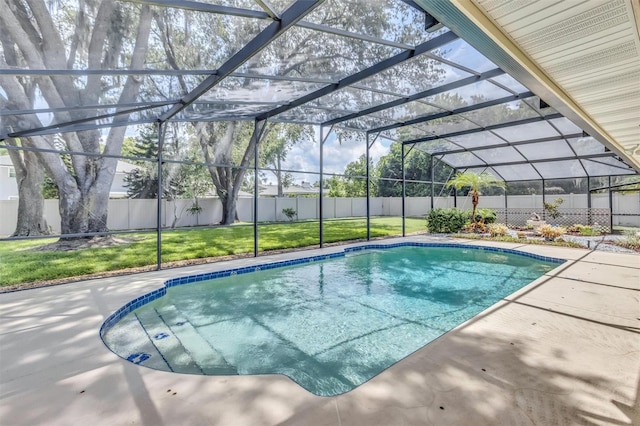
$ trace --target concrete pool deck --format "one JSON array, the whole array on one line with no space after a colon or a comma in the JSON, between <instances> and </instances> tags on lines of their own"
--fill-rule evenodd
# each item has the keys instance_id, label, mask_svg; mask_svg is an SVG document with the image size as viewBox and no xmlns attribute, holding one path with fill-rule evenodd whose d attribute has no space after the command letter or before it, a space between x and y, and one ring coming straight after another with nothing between
<instances>
[{"instance_id":1,"label":"concrete pool deck","mask_svg":"<svg viewBox=\"0 0 640 426\"><path fill-rule=\"evenodd\" d=\"M446 240L466 244L514 248L526 252L570 260L379 374L351 392L335 397L319 397L308 392L285 376L193 376L152 370L129 363L108 350L97 333L108 316L129 301L161 286L167 278L342 250L346 246L242 259L189 267L78 282L70 284L0 294L0 425L277 425L471 425L640 424L640 256L578 249L465 240ZM399 241L443 241L425 236L374 241L378 244Z\"/></svg>"}]
</instances>

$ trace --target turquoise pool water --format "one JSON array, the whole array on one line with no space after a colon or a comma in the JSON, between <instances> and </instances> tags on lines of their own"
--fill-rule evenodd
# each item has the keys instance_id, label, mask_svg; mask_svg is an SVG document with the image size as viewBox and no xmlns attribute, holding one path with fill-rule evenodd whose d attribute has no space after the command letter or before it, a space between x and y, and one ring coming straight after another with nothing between
<instances>
[{"instance_id":1,"label":"turquoise pool water","mask_svg":"<svg viewBox=\"0 0 640 426\"><path fill-rule=\"evenodd\" d=\"M398 247L384 250L363 250L332 259L226 277L168 288L165 295L134 310L103 331L103 339L111 350L129 361L152 368L183 373L213 375L281 373L288 376L304 388L318 395L335 395L351 390L426 344L557 266L558 262L545 261L506 252L446 247Z\"/></svg>"}]
</instances>

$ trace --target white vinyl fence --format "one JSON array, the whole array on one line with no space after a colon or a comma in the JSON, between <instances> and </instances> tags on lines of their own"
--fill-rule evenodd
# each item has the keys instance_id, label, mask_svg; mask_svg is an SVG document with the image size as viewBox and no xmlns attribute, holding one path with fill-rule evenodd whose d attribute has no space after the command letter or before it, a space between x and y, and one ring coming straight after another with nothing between
<instances>
[{"instance_id":1,"label":"white vinyl fence","mask_svg":"<svg viewBox=\"0 0 640 426\"><path fill-rule=\"evenodd\" d=\"M218 224L222 217L222 205L217 197L197 200L202 210L199 214L191 214L188 210L193 204L193 200L162 201L163 227L205 226ZM109 203L108 226L110 230L152 229L156 227L156 200L111 199ZM298 220L319 218L319 198L277 198L263 197L258 200L258 222L286 221L287 217L281 211L287 207L296 211ZM614 225L640 226L640 194L625 194L613 193ZM325 198L323 204L323 217L327 219L366 216L366 197L358 198ZM402 199L398 197L375 197L370 200L371 216L402 216ZM0 235L4 236L9 235L14 231L17 220L18 200L0 200ZM542 215L542 195L524 195L522 196L508 196L507 209L528 209ZM406 217L424 217L430 210L431 197L412 197L405 200ZM564 209L583 209L587 207L587 197L583 194L564 194L560 196L547 196L547 201L552 201L556 198L563 198L564 202L560 207L560 213ZM60 219L57 200L45 200L45 218L52 231L60 233ZM253 198L239 198L238 203L238 219L243 222L253 222ZM499 210L505 208L504 196L481 196L479 206ZM592 208L608 208L608 194L597 194L592 196ZM448 208L454 206L454 197L434 197L435 208ZM470 197L457 197L457 207L463 209L472 209Z\"/></svg>"}]
</instances>

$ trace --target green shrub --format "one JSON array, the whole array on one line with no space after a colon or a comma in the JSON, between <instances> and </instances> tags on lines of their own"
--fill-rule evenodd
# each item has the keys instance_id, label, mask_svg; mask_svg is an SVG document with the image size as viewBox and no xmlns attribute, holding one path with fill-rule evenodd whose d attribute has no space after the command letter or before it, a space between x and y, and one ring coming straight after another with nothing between
<instances>
[{"instance_id":1,"label":"green shrub","mask_svg":"<svg viewBox=\"0 0 640 426\"><path fill-rule=\"evenodd\" d=\"M460 232L467 222L469 221L470 213L453 208L447 209L438 208L431 210L427 216L427 227L430 233L453 233Z\"/></svg>"},{"instance_id":2,"label":"green shrub","mask_svg":"<svg viewBox=\"0 0 640 426\"><path fill-rule=\"evenodd\" d=\"M596 236L600 235L600 231L596 230L589 226L583 226L579 231L582 236Z\"/></svg>"},{"instance_id":3,"label":"green shrub","mask_svg":"<svg viewBox=\"0 0 640 426\"><path fill-rule=\"evenodd\" d=\"M282 208L282 213L287 217L289 221L293 221L297 213L295 209L289 208L284 208L283 210Z\"/></svg>"},{"instance_id":4,"label":"green shrub","mask_svg":"<svg viewBox=\"0 0 640 426\"><path fill-rule=\"evenodd\" d=\"M567 232L572 233L578 233L582 235L583 236L596 236L600 235L600 232L591 226L579 224L575 224L567 228Z\"/></svg>"},{"instance_id":5,"label":"green shrub","mask_svg":"<svg viewBox=\"0 0 640 426\"><path fill-rule=\"evenodd\" d=\"M476 212L476 222L481 221L488 225L496 222L497 218L496 212L494 210L486 208L479 208ZM471 215L471 212L468 212L469 219Z\"/></svg>"}]
</instances>

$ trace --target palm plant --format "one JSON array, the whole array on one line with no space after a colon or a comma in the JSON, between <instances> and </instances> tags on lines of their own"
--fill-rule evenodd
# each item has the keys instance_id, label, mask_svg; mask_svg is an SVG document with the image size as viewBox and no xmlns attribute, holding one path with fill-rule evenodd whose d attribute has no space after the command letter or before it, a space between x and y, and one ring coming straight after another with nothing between
<instances>
[{"instance_id":1,"label":"palm plant","mask_svg":"<svg viewBox=\"0 0 640 426\"><path fill-rule=\"evenodd\" d=\"M476 225L476 212L479 201L480 190L493 186L495 186L506 189L506 183L496 178L492 175L486 172L483 172L479 174L469 171L464 171L466 172L458 173L446 183L446 187L450 187L452 186L457 190L464 188L470 188L470 192L473 206L471 219L473 224Z\"/></svg>"}]
</instances>

